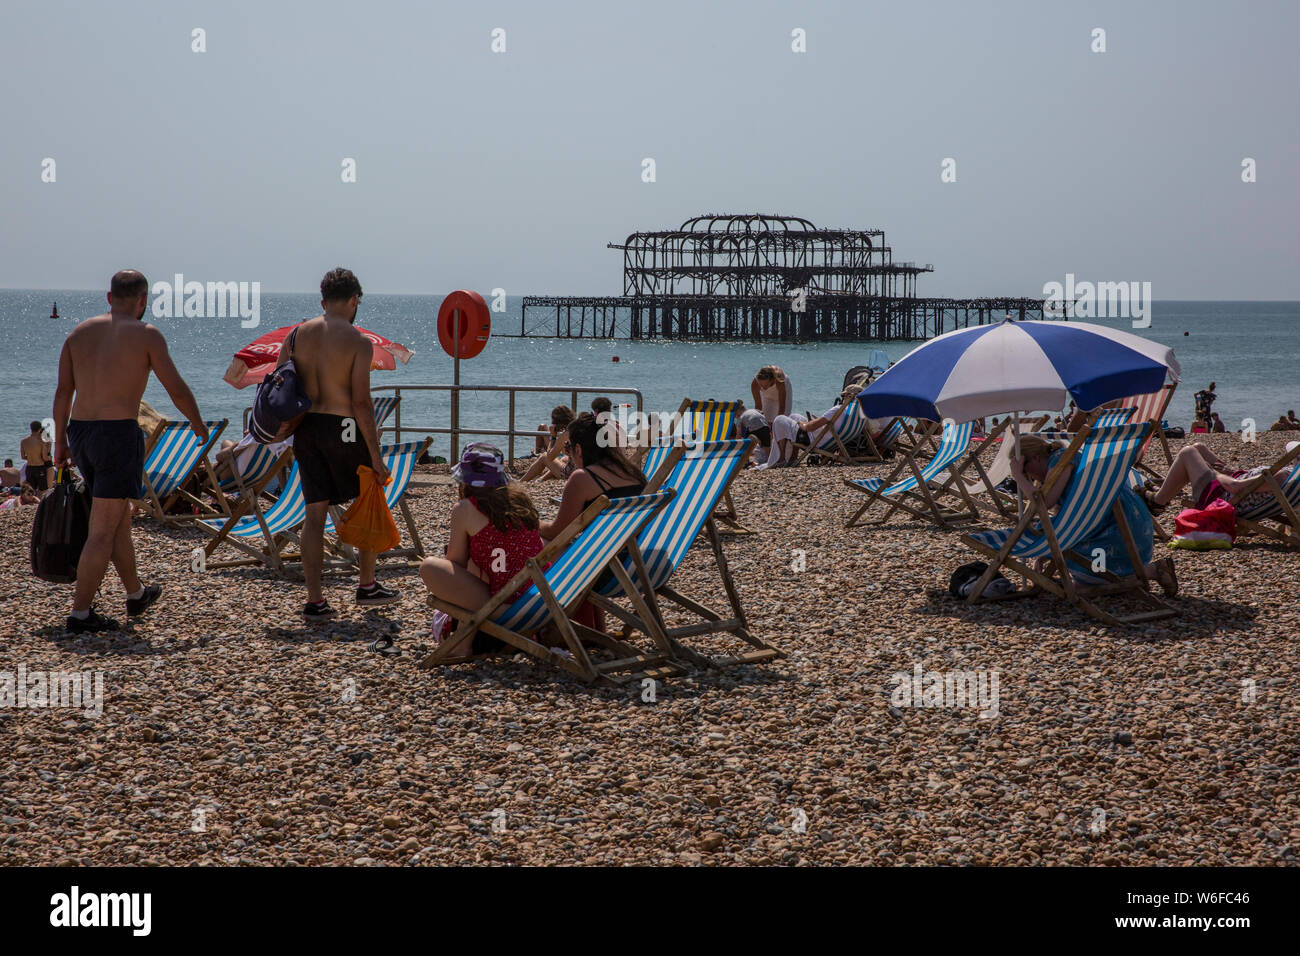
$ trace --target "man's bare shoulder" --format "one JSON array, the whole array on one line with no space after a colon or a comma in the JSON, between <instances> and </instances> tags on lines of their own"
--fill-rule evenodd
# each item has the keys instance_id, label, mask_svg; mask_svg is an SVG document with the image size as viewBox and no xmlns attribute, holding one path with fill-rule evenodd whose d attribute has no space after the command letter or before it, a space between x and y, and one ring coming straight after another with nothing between
<instances>
[{"instance_id":1,"label":"man's bare shoulder","mask_svg":"<svg viewBox=\"0 0 1300 956\"><path fill-rule=\"evenodd\" d=\"M67 337L71 339L80 339L93 334L99 329L104 328L110 324L112 320L111 314L105 313L79 321Z\"/></svg>"}]
</instances>

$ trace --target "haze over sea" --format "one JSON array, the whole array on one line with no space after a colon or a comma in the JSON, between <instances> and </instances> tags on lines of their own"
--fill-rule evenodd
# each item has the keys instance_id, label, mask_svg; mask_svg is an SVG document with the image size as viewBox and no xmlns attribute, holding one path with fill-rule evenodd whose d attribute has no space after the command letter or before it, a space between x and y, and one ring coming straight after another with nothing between
<instances>
[{"instance_id":1,"label":"haze over sea","mask_svg":"<svg viewBox=\"0 0 1300 956\"><path fill-rule=\"evenodd\" d=\"M871 348L883 348L896 361L921 342L770 344L519 338L521 299L511 296L505 312L493 314L493 336L480 357L462 362L462 384L518 384L641 389L647 411L675 411L683 397L750 400L749 381L759 365L778 364L792 377L796 410L820 413L834 401L848 368L865 363ZM1215 406L1230 431L1251 417L1262 431L1282 412L1300 407L1300 302L1219 302L1155 301L1150 328L1133 332L1173 347L1183 372L1168 415L1169 423L1190 429L1194 393L1215 380L1220 397ZM18 446L31 421L50 417L61 342L78 320L107 310L103 291L53 290L0 290L0 329L6 349L6 406L0 418L0 456L18 458ZM237 318L145 318L163 330L175 361L208 419L230 417L227 435L239 437L242 410L252 403L253 389L236 390L221 379L235 352L262 334L320 313L318 294L262 294L258 328L244 329ZM416 351L408 365L372 374L372 386L452 382L452 362L436 343L435 319L442 296L365 294L356 323ZM409 393L403 397L402 425L447 426L450 417L447 393ZM508 417L507 395L469 394L462 401L461 424L504 429ZM550 407L568 398L520 395L518 427L531 427L547 419ZM166 416L177 417L176 409L153 377L145 399ZM447 455L447 437L436 435L433 454ZM1130 319L1091 321L1131 330ZM54 300L62 318L48 319ZM590 396L579 396L580 408L586 409Z\"/></svg>"}]
</instances>

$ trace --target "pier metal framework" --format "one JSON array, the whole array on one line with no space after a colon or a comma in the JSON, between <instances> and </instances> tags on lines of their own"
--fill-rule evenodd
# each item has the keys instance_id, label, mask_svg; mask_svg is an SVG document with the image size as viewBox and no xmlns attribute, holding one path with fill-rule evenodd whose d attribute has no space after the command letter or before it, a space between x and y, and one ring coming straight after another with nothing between
<instances>
[{"instance_id":1,"label":"pier metal framework","mask_svg":"<svg viewBox=\"0 0 1300 956\"><path fill-rule=\"evenodd\" d=\"M698 215L672 230L633 233L624 242L607 245L623 252L624 287L622 296L525 296L519 335L548 337L778 341L847 341L927 338L955 328L1001 320L1007 313L1018 319L1042 317L1042 300L1013 297L966 299L918 298L917 276L934 270L932 265L895 261L882 230L822 229L802 217L759 215Z\"/></svg>"}]
</instances>

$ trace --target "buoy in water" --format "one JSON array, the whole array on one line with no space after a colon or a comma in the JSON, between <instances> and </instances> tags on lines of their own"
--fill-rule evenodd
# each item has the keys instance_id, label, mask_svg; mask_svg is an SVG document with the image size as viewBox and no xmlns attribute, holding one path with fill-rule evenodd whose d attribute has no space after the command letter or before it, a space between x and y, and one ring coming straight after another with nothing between
<instances>
[{"instance_id":1,"label":"buoy in water","mask_svg":"<svg viewBox=\"0 0 1300 956\"><path fill-rule=\"evenodd\" d=\"M611 360L616 363L620 361L620 360L619 356L615 355L616 356L613 356Z\"/></svg>"},{"instance_id":2,"label":"buoy in water","mask_svg":"<svg viewBox=\"0 0 1300 956\"><path fill-rule=\"evenodd\" d=\"M1190 332L1185 330L1184 333L1184 337L1189 336Z\"/></svg>"},{"instance_id":3,"label":"buoy in water","mask_svg":"<svg viewBox=\"0 0 1300 956\"><path fill-rule=\"evenodd\" d=\"M52 312L51 313L50 318L55 319L60 318L57 308L57 300L53 304Z\"/></svg>"}]
</instances>

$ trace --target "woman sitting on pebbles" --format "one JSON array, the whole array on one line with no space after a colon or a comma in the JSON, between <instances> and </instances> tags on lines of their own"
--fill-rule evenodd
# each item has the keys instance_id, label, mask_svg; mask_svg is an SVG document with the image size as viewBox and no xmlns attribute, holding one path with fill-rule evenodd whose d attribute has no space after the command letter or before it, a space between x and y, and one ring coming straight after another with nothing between
<instances>
[{"instance_id":1,"label":"woman sitting on pebbles","mask_svg":"<svg viewBox=\"0 0 1300 956\"><path fill-rule=\"evenodd\" d=\"M1227 498L1240 492L1252 481L1269 469L1266 465L1247 470L1228 470L1227 463L1221 459L1204 443L1197 442L1185 446L1179 450L1163 483L1156 487L1154 482L1146 484L1141 494L1153 514L1160 514L1183 488L1189 486L1195 510L1204 510L1214 500ZM1248 495L1236 505L1238 509L1247 511L1271 499L1271 491L1263 489ZM1279 469L1275 476L1280 483L1285 483L1291 472L1291 467Z\"/></svg>"},{"instance_id":2,"label":"woman sitting on pebbles","mask_svg":"<svg viewBox=\"0 0 1300 956\"><path fill-rule=\"evenodd\" d=\"M1125 482L1117 499L1130 530L1146 577L1157 581L1166 595L1175 596L1179 587L1172 558L1152 561L1154 527L1151 514L1137 493ZM1032 497L1065 452L1066 446L1062 442L1048 440L1036 435L1025 435L1020 438L1021 457L1012 456L1010 462L1012 476L1026 498ZM1131 563L1119 524L1112 511L1108 510L1105 517L1087 541L1077 544L1073 550L1081 554L1094 556L1097 549L1104 551L1104 570L1121 578L1134 576L1138 571ZM1048 509L1054 512L1067 489L1073 492L1074 462L1067 465L1044 500ZM1070 575L1085 585L1103 583L1090 570L1068 561ZM1036 568L1041 571L1050 559L1038 558Z\"/></svg>"},{"instance_id":3,"label":"woman sitting on pebbles","mask_svg":"<svg viewBox=\"0 0 1300 956\"><path fill-rule=\"evenodd\" d=\"M429 557L422 561L419 573L431 594L464 610L468 618L498 592L543 548L537 511L527 492L509 484L501 450L487 443L473 443L466 447L452 473L458 484L459 499L451 513L450 539L445 557ZM438 643L453 632L456 625L440 610L434 617L433 639ZM474 642L478 647L461 646L455 653L460 655L486 651L502 643L489 636L479 636ZM515 597L521 596L527 585Z\"/></svg>"}]
</instances>

